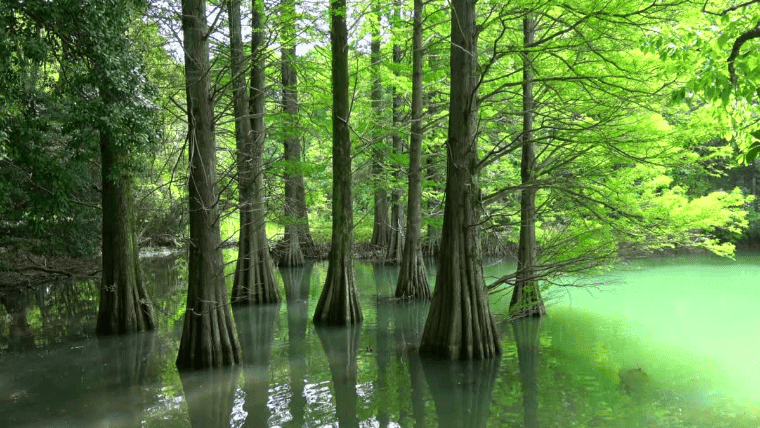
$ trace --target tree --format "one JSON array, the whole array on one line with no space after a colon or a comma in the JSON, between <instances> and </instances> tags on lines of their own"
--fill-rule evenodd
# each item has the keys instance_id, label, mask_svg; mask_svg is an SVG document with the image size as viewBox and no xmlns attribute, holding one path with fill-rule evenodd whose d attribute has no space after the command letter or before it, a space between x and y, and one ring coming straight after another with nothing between
<instances>
[{"instance_id":1,"label":"tree","mask_svg":"<svg viewBox=\"0 0 760 428\"><path fill-rule=\"evenodd\" d=\"M529 48L534 44L535 28L535 20L529 15L522 22L524 37L522 59L522 113L523 111L521 142L521 178L522 188L520 202L520 230L516 278L510 305L510 313L511 317L534 316L542 316L546 313L536 276L536 195L534 166L535 162L535 150L533 138L533 107L534 103L533 88L532 60Z\"/></svg>"},{"instance_id":2,"label":"tree","mask_svg":"<svg viewBox=\"0 0 760 428\"><path fill-rule=\"evenodd\" d=\"M318 324L348 325L361 322L363 318L354 279L352 254L353 236L353 217L351 183L351 144L348 124L350 115L348 93L348 42L346 20L346 0L332 0L330 4L331 27L332 105L333 156L332 235L328 269L325 282L315 311L314 322Z\"/></svg>"},{"instance_id":3,"label":"tree","mask_svg":"<svg viewBox=\"0 0 760 428\"><path fill-rule=\"evenodd\" d=\"M240 0L230 0L229 5L230 35L233 90L237 152L238 186L240 206L240 229L238 245L238 255L232 292L232 304L265 304L279 302L281 298L274 275L266 233L266 222L264 205L261 161L265 136L264 117L265 72L264 67L264 38L261 18L263 3L254 1L252 8L252 55L250 100L246 93L244 55L242 43L240 5Z\"/></svg>"},{"instance_id":4,"label":"tree","mask_svg":"<svg viewBox=\"0 0 760 428\"><path fill-rule=\"evenodd\" d=\"M403 222L403 212L401 204L401 190L395 185L391 194L391 218L389 243L385 258L386 263L401 263L404 243ZM402 155L403 147L403 141L399 131L401 124L402 90L395 84L391 86L392 94L392 133L391 137L393 145L392 149L395 159ZM400 80L400 69L402 61L402 54L401 47L395 38L392 47L394 78L395 82ZM395 27L401 26L401 5L395 1L393 21ZM397 161L394 166L394 182L401 182L403 174L402 168Z\"/></svg>"},{"instance_id":5,"label":"tree","mask_svg":"<svg viewBox=\"0 0 760 428\"><path fill-rule=\"evenodd\" d=\"M371 60L372 78L371 103L374 116L374 123L372 137L372 156L371 175L373 179L374 195L374 213L373 232L371 240L372 244L387 250L391 235L391 225L388 217L389 203L385 184L380 182L384 168L385 156L385 133L383 123L383 93L380 70L382 65L380 23L381 16L378 1L373 1L372 5L371 28Z\"/></svg>"},{"instance_id":6,"label":"tree","mask_svg":"<svg viewBox=\"0 0 760 428\"><path fill-rule=\"evenodd\" d=\"M228 303L223 271L216 184L216 168L213 106L209 91L209 57L207 43L206 6L204 0L182 0L182 27L184 38L185 66L185 77L187 100L190 175L189 180L189 209L190 239L188 253L188 293L182 333L176 365L181 370L237 365L241 362L240 348Z\"/></svg>"},{"instance_id":7,"label":"tree","mask_svg":"<svg viewBox=\"0 0 760 428\"><path fill-rule=\"evenodd\" d=\"M491 358L501 353L501 348L495 324L491 313L481 265L479 226L480 193L477 178L477 121L478 109L476 68L477 62L477 34L474 2L467 0L452 1L450 70L451 78L447 150L447 172L443 229L436 282L430 310L421 341L420 354L462 360Z\"/></svg>"},{"instance_id":8,"label":"tree","mask_svg":"<svg viewBox=\"0 0 760 428\"><path fill-rule=\"evenodd\" d=\"M284 133L283 137L284 147L284 159L288 164L284 175L285 187L285 202L284 206L286 222L282 248L278 261L279 266L294 266L304 264L303 248L307 248L307 254L312 251L314 244L309 229L301 155L299 124L298 84L295 66L296 56L296 19L295 0L282 0L281 5L281 70L283 91Z\"/></svg>"},{"instance_id":9,"label":"tree","mask_svg":"<svg viewBox=\"0 0 760 428\"><path fill-rule=\"evenodd\" d=\"M408 193L407 222L405 243L395 295L400 298L408 298L429 299L431 295L427 274L422 253L421 236L422 172L421 160L423 135L422 117L423 81L422 70L423 56L422 35L422 24L423 4L421 0L415 0L413 12L413 56L411 128L409 151Z\"/></svg>"}]
</instances>

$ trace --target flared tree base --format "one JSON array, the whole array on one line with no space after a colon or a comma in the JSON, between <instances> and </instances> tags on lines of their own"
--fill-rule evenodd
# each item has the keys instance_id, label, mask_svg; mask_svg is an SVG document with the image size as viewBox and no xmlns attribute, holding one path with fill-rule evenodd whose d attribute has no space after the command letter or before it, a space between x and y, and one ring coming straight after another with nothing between
<instances>
[{"instance_id":1,"label":"flared tree base","mask_svg":"<svg viewBox=\"0 0 760 428\"><path fill-rule=\"evenodd\" d=\"M398 281L396 286L395 295L396 298L410 299L429 299L432 297L427 272L421 250L419 247L411 252L402 259Z\"/></svg>"}]
</instances>

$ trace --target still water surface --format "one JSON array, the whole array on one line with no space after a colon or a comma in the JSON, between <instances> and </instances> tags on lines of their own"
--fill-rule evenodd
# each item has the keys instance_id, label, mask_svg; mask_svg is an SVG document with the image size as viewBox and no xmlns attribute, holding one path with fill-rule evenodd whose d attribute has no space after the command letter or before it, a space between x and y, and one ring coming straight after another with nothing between
<instances>
[{"instance_id":1,"label":"still water surface","mask_svg":"<svg viewBox=\"0 0 760 428\"><path fill-rule=\"evenodd\" d=\"M504 349L502 357L484 362L454 363L423 360L415 355L429 305L391 303L382 298L392 296L398 269L389 266L356 263L356 276L366 321L360 326L344 329L318 329L309 321L326 275L326 263L278 271L285 301L279 305L233 309L244 356L244 367L180 375L173 366L181 331L186 282L186 262L182 257L142 262L150 293L156 306L159 325L157 332L105 339L94 338L97 292L96 283L56 284L13 296L15 313L0 307L0 427L187 427L244 426L263 427L631 427L760 427L760 286L760 253L745 253L733 261L700 256L676 257L637 261L614 270L610 284L598 290L571 289L557 294L542 322L499 323ZM486 276L495 276L514 268L509 262L487 265ZM494 296L492 307L498 319L508 305L508 296Z\"/></svg>"}]
</instances>

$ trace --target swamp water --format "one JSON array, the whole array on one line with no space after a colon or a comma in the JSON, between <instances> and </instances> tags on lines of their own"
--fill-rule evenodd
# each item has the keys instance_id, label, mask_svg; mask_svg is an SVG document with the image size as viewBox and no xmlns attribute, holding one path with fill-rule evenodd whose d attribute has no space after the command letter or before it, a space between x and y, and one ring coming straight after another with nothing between
<instances>
[{"instance_id":1,"label":"swamp water","mask_svg":"<svg viewBox=\"0 0 760 428\"><path fill-rule=\"evenodd\" d=\"M316 427L580 427L760 427L760 283L760 253L738 255L736 261L697 256L638 261L617 269L610 278L616 281L600 290L565 289L552 301L544 321L498 322L505 353L496 360L466 363L431 361L415 356L429 304L392 304L381 298L393 295L397 268L356 262L356 274L365 320L361 326L347 329L316 329L310 320L325 278L327 264L278 271L284 303L266 307L233 308L245 364L238 368L179 375L174 366L181 331L187 272L185 258L142 261L145 278L156 309L158 329L152 333L102 339L94 338L97 297L97 283L55 284L12 296L13 315L0 308L0 427L186 427L247 426ZM498 319L508 306L509 296L493 296L492 308ZM513 267L496 263L485 267L486 276L497 276Z\"/></svg>"}]
</instances>

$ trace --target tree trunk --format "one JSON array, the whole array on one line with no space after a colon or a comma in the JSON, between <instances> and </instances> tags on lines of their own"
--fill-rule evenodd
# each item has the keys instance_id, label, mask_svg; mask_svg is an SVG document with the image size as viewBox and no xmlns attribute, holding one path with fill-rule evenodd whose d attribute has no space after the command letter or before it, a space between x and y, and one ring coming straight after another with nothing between
<instances>
[{"instance_id":1,"label":"tree trunk","mask_svg":"<svg viewBox=\"0 0 760 428\"><path fill-rule=\"evenodd\" d=\"M382 63L381 54L380 21L379 7L377 1L373 1L373 10L376 20L372 25L371 54L372 83L371 100L372 109L374 114L374 122L372 140L373 144L371 174L374 191L374 214L373 231L371 243L384 249L390 244L391 226L388 215L389 209L388 195L385 187L388 183L383 178L383 173L385 158L385 138L382 99L383 94L380 73Z\"/></svg>"},{"instance_id":2,"label":"tree trunk","mask_svg":"<svg viewBox=\"0 0 760 428\"><path fill-rule=\"evenodd\" d=\"M298 117L299 112L298 99L297 74L293 64L296 57L295 0L282 0L282 12L281 68L283 92L283 108L285 125L284 134L284 159L288 164L284 175L285 191L284 198L285 230L282 247L277 262L281 266L298 266L304 264L304 249L307 256L312 255L314 246L310 231L305 199L305 188L301 162L301 150Z\"/></svg>"},{"instance_id":3,"label":"tree trunk","mask_svg":"<svg viewBox=\"0 0 760 428\"><path fill-rule=\"evenodd\" d=\"M325 283L314 316L314 322L337 325L343 325L361 322L363 318L355 284L352 255L353 233L353 222L351 180L351 143L348 125L349 117L348 86L348 43L346 21L346 0L333 0L330 6L331 24L333 105L332 114L333 146L333 163L332 236L328 270Z\"/></svg>"},{"instance_id":4,"label":"tree trunk","mask_svg":"<svg viewBox=\"0 0 760 428\"><path fill-rule=\"evenodd\" d=\"M535 150L533 138L533 111L534 110L532 60L530 52L527 48L522 52L523 70L522 90L523 94L523 120L521 174L522 189L521 196L521 217L516 280L510 304L510 317L515 318L531 316L543 316L545 312L545 307L541 297L536 273L536 236L535 232L536 212L535 200L536 196L534 165L535 161ZM524 46L530 46L533 42L535 30L535 22L531 17L523 19Z\"/></svg>"},{"instance_id":5,"label":"tree trunk","mask_svg":"<svg viewBox=\"0 0 760 428\"><path fill-rule=\"evenodd\" d=\"M268 304L280 301L280 295L274 273L267 240L261 162L265 132L264 123L264 88L263 39L260 15L264 6L254 1L252 8L252 43L253 61L251 69L251 98L247 98L244 71L244 56L241 31L240 0L231 0L229 5L230 35L233 84L233 98L236 121L237 159L239 190L240 226L237 261L232 292L232 304Z\"/></svg>"},{"instance_id":6,"label":"tree trunk","mask_svg":"<svg viewBox=\"0 0 760 428\"><path fill-rule=\"evenodd\" d=\"M217 204L215 144L212 101L209 90L209 65L208 50L205 39L207 32L204 0L184 0L182 18L184 41L187 99L190 171L189 176L189 222L190 236L188 260L188 294L182 335L176 364L179 370L216 367L240 363L240 349L228 302L223 270L219 221L219 208Z\"/></svg>"},{"instance_id":7,"label":"tree trunk","mask_svg":"<svg viewBox=\"0 0 760 428\"><path fill-rule=\"evenodd\" d=\"M477 40L474 4L473 0L454 0L452 4L452 22L450 107L447 148L447 173L443 227L435 289L420 348L421 355L468 360L495 357L501 350L498 335L490 310L487 292L484 282L479 242L479 205L480 193L476 176L477 164L477 134L476 130L478 113L476 64L477 52Z\"/></svg>"},{"instance_id":8,"label":"tree trunk","mask_svg":"<svg viewBox=\"0 0 760 428\"><path fill-rule=\"evenodd\" d=\"M390 237L385 259L387 263L397 264L401 262L404 242L403 219L403 210L401 206L401 190L396 186L391 193L391 214ZM393 150L398 156L403 152L403 142L401 137L398 132L401 120L401 112L402 98L395 84L392 89L393 95L392 114L393 130L392 134ZM394 75L396 79L400 79L401 55L401 47L394 43L393 50ZM397 2L394 9L394 24L400 26L401 24L401 7ZM401 182L403 174L401 165L395 164L395 169L394 173L397 183Z\"/></svg>"},{"instance_id":9,"label":"tree trunk","mask_svg":"<svg viewBox=\"0 0 760 428\"><path fill-rule=\"evenodd\" d=\"M132 181L117 147L108 131L101 130L100 135L102 186L102 274L96 332L99 335L125 334L154 329L154 323L151 303L141 279L138 261L137 245L133 228L132 194L131 193Z\"/></svg>"},{"instance_id":10,"label":"tree trunk","mask_svg":"<svg viewBox=\"0 0 760 428\"><path fill-rule=\"evenodd\" d=\"M413 25L413 68L411 124L411 133L409 151L408 196L407 221L406 235L400 271L396 288L395 297L402 298L430 299L431 295L429 283L422 253L421 234L422 173L421 157L423 136L422 117L422 100L423 96L422 67L423 48L422 43L422 19L423 5L422 0L414 0Z\"/></svg>"}]
</instances>

